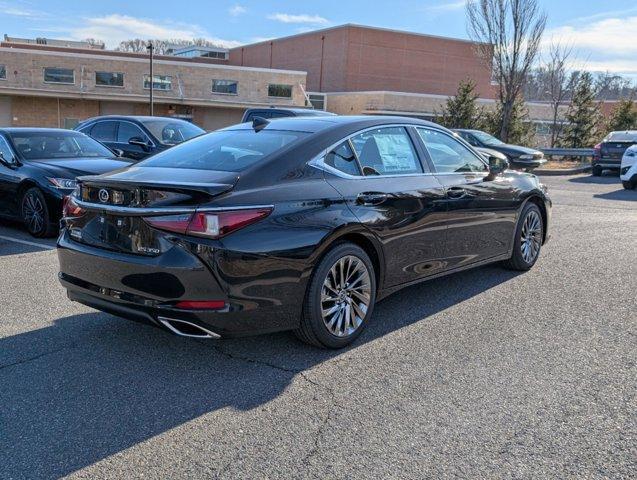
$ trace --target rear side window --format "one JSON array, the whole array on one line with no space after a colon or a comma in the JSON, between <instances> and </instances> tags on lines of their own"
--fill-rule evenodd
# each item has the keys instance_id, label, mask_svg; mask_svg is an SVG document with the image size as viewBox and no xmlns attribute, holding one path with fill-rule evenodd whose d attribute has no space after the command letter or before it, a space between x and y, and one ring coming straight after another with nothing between
<instances>
[{"instance_id":1,"label":"rear side window","mask_svg":"<svg viewBox=\"0 0 637 480\"><path fill-rule=\"evenodd\" d=\"M324 162L325 164L334 168L344 173L355 176L359 176L360 174L356 158L348 142L344 142L326 155Z\"/></svg>"},{"instance_id":2,"label":"rear side window","mask_svg":"<svg viewBox=\"0 0 637 480\"><path fill-rule=\"evenodd\" d=\"M404 127L386 127L366 131L356 136L351 139L363 171L363 175L393 175L423 173L423 170L407 132Z\"/></svg>"},{"instance_id":3,"label":"rear side window","mask_svg":"<svg viewBox=\"0 0 637 480\"><path fill-rule=\"evenodd\" d=\"M91 128L90 132L90 136L99 141L106 142L112 142L116 141L117 122L113 121L104 121L102 122L98 122Z\"/></svg>"},{"instance_id":4,"label":"rear side window","mask_svg":"<svg viewBox=\"0 0 637 480\"><path fill-rule=\"evenodd\" d=\"M238 172L245 169L307 135L307 133L287 131L265 130L257 132L251 130L231 130L219 131L198 137L160 153L137 165L145 167L159 167L227 171Z\"/></svg>"}]
</instances>

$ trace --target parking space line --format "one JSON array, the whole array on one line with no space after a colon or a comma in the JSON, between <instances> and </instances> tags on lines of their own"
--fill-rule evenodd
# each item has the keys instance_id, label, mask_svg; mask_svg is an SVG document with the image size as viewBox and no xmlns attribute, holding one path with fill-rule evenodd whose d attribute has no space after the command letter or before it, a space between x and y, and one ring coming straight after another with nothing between
<instances>
[{"instance_id":1,"label":"parking space line","mask_svg":"<svg viewBox=\"0 0 637 480\"><path fill-rule=\"evenodd\" d=\"M33 242L12 237L11 237L0 235L0 240L4 240L12 242L36 247L44 249L51 250L55 249L55 247L41 243Z\"/></svg>"}]
</instances>

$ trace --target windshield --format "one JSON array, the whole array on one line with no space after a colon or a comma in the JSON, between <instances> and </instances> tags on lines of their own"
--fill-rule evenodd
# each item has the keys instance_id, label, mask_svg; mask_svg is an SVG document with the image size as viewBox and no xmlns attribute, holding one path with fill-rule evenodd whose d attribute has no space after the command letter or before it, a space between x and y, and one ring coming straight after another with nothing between
<instances>
[{"instance_id":1,"label":"windshield","mask_svg":"<svg viewBox=\"0 0 637 480\"><path fill-rule=\"evenodd\" d=\"M267 130L257 132L250 130L227 130L210 133L183 144L167 150L139 163L138 166L149 167L160 167L194 169L239 172L288 145L307 134L302 132Z\"/></svg>"},{"instance_id":2,"label":"windshield","mask_svg":"<svg viewBox=\"0 0 637 480\"><path fill-rule=\"evenodd\" d=\"M146 120L142 123L153 135L157 139L163 144L168 145L175 145L205 133L204 130L191 123L182 120L166 119L155 119L153 120Z\"/></svg>"},{"instance_id":3,"label":"windshield","mask_svg":"<svg viewBox=\"0 0 637 480\"><path fill-rule=\"evenodd\" d=\"M603 142L631 142L629 143L637 142L637 131L616 131L612 132L604 138Z\"/></svg>"},{"instance_id":4,"label":"windshield","mask_svg":"<svg viewBox=\"0 0 637 480\"><path fill-rule=\"evenodd\" d=\"M484 144L493 146L502 145L505 143L491 135L481 131L472 131L471 133L479 140Z\"/></svg>"},{"instance_id":5,"label":"windshield","mask_svg":"<svg viewBox=\"0 0 637 480\"><path fill-rule=\"evenodd\" d=\"M103 145L89 137L80 133L68 131L26 131L24 132L10 132L9 135L16 149L24 159L31 160L44 160L62 158L99 157L114 157L113 153Z\"/></svg>"}]
</instances>

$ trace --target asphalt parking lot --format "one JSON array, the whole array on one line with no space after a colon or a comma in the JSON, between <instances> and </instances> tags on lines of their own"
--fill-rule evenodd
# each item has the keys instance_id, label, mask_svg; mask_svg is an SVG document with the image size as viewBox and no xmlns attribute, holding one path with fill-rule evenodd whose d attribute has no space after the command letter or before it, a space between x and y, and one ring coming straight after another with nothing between
<instances>
[{"instance_id":1,"label":"asphalt parking lot","mask_svg":"<svg viewBox=\"0 0 637 480\"><path fill-rule=\"evenodd\" d=\"M366 333L350 348L339 352L314 350L287 334L211 342L182 339L69 302L57 282L57 261L52 241L33 240L13 224L0 223L0 479L73 477L220 478L634 478L637 474L637 256L637 191L623 191L616 177L544 177L554 201L552 238L532 272L518 274L491 266L411 287L386 299L378 307Z\"/></svg>"}]
</instances>

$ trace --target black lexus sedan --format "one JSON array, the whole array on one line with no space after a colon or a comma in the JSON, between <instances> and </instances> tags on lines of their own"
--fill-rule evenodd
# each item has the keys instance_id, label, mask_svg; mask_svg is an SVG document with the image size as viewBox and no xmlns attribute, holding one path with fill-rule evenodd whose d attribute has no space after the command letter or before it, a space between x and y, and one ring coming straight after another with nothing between
<instances>
[{"instance_id":1,"label":"black lexus sedan","mask_svg":"<svg viewBox=\"0 0 637 480\"><path fill-rule=\"evenodd\" d=\"M455 129L454 131L473 147L480 148L485 148L497 151L507 156L512 168L525 170L529 171L540 166L546 162L544 155L541 151L523 146L507 144L492 135L479 130L463 129Z\"/></svg>"},{"instance_id":2,"label":"black lexus sedan","mask_svg":"<svg viewBox=\"0 0 637 480\"><path fill-rule=\"evenodd\" d=\"M169 117L147 116L119 116L112 115L91 118L77 125L74 129L92 137L112 149L122 151L125 157L137 161L148 157L190 139L205 133L203 129L185 120Z\"/></svg>"},{"instance_id":3,"label":"black lexus sedan","mask_svg":"<svg viewBox=\"0 0 637 480\"><path fill-rule=\"evenodd\" d=\"M63 198L73 192L76 186L76 176L103 173L129 166L131 162L116 157L115 153L94 140L81 133L60 129L16 128L0 128L0 217L22 221L32 236L39 237L53 236L57 233L62 211Z\"/></svg>"},{"instance_id":4,"label":"black lexus sedan","mask_svg":"<svg viewBox=\"0 0 637 480\"><path fill-rule=\"evenodd\" d=\"M492 157L489 163L456 135L433 123L401 117L334 117L263 120L237 125L202 136L116 173L80 178L79 187L67 205L63 229L58 242L61 281L71 299L116 315L150 323L182 336L213 338L293 329L302 340L321 347L340 348L353 341L370 321L376 301L413 283L489 263L502 262L511 269L526 270L533 266L547 237L552 202L535 175L506 170L506 163Z\"/></svg>"}]
</instances>

